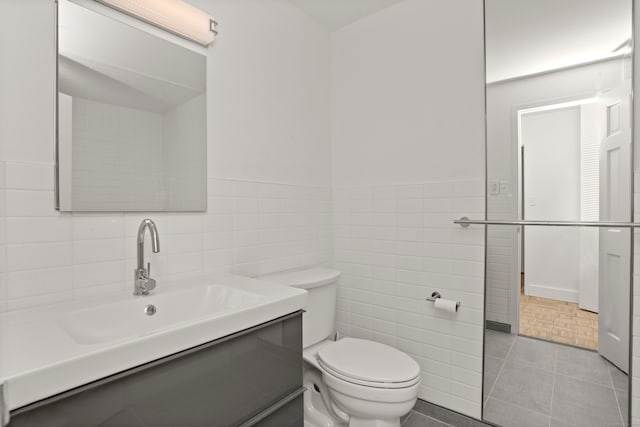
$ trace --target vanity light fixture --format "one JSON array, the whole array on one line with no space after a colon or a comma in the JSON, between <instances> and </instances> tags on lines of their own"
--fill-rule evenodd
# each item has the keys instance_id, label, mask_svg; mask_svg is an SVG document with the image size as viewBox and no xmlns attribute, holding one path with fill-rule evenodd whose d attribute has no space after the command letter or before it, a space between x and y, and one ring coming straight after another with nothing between
<instances>
[{"instance_id":1,"label":"vanity light fixture","mask_svg":"<svg viewBox=\"0 0 640 427\"><path fill-rule=\"evenodd\" d=\"M215 29L217 22L208 14L181 0L96 0L99 2L124 13L179 36L195 42L206 47L213 42L217 33Z\"/></svg>"}]
</instances>

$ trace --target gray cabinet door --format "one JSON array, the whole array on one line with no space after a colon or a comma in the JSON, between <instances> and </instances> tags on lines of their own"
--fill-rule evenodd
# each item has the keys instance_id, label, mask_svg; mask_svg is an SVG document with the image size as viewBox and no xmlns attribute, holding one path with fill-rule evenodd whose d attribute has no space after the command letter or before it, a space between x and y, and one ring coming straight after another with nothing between
<instances>
[{"instance_id":1,"label":"gray cabinet door","mask_svg":"<svg viewBox=\"0 0 640 427\"><path fill-rule=\"evenodd\" d=\"M147 364L14 411L9 427L210 427L228 427L242 424L300 388L302 384L302 334L301 313L295 313L251 329ZM283 426L302 426L301 399L297 399L272 415L273 419L284 417L295 424L284 423Z\"/></svg>"}]
</instances>

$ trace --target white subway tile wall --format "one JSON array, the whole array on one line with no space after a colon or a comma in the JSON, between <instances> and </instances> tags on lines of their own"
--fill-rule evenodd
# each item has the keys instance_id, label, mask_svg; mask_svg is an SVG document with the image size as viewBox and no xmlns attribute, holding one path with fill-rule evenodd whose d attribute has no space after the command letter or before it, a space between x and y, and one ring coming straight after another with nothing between
<instances>
[{"instance_id":1,"label":"white subway tile wall","mask_svg":"<svg viewBox=\"0 0 640 427\"><path fill-rule=\"evenodd\" d=\"M513 292L518 290L510 285L514 280L518 280L515 271L517 267L517 252L518 232L517 227L501 226L489 226L487 230L487 251L486 320L509 324L513 323L516 318L516 309L513 305L514 297ZM517 217L517 210L511 195L488 195L488 218L499 219L509 220ZM516 325L512 325L514 332Z\"/></svg>"},{"instance_id":2,"label":"white subway tile wall","mask_svg":"<svg viewBox=\"0 0 640 427\"><path fill-rule=\"evenodd\" d=\"M136 257L135 238L140 221L147 217L156 221L160 234L161 252L153 255L148 244L145 256L151 263L153 277L161 279L224 271L253 276L294 268L330 263L332 258L332 208L330 187L322 187L212 179L208 183L208 213L91 214L87 213L59 213L54 210L53 165L41 163L0 162L0 311L15 310L120 291L129 290Z\"/></svg>"},{"instance_id":3,"label":"white subway tile wall","mask_svg":"<svg viewBox=\"0 0 640 427\"><path fill-rule=\"evenodd\" d=\"M481 410L484 270L484 227L461 228L451 222L460 216L479 217L484 214L484 189L482 181L459 181L426 183L413 185L334 188L334 265L343 272L338 292L337 323L340 334L375 340L395 347L408 353L421 364L423 379L420 398L478 418ZM444 298L462 301L459 313L435 311L433 304L424 299L434 291L440 291Z\"/></svg>"},{"instance_id":4,"label":"white subway tile wall","mask_svg":"<svg viewBox=\"0 0 640 427\"><path fill-rule=\"evenodd\" d=\"M61 147L73 147L65 150L74 153L67 159L61 156L61 163L66 169L71 168L73 178L69 184L76 196L73 207L97 206L105 208L114 204L132 203L150 210L162 209L166 202L159 195L163 193L164 177L171 162L166 159L164 149L158 149L158 140L164 142L169 123L161 113L147 111L76 97L68 97L72 106L71 111L60 108L60 121L68 120L72 125L73 142L61 139ZM114 169L119 172L114 176Z\"/></svg>"},{"instance_id":5,"label":"white subway tile wall","mask_svg":"<svg viewBox=\"0 0 640 427\"><path fill-rule=\"evenodd\" d=\"M161 230L161 253L145 255L152 263L154 277L165 278L227 270L252 277L280 270L329 263L335 247L334 265L344 273L340 283L337 320L341 334L371 339L398 347L419 361L424 379L420 398L479 418L482 369L482 334L484 235L481 227L459 228L450 221L463 215L478 217L484 213L482 182L450 182L413 185L335 188L332 203L331 188L215 179L208 180L208 212L200 214L68 214L53 211L52 164L0 162L0 311L16 310L130 289L135 259L135 237L140 220L150 216ZM640 386L640 291L634 289L634 371L633 388ZM460 300L463 306L458 314L439 313L423 299L436 289L447 298ZM640 424L640 398L633 396L633 425ZM636 243L634 281L640 280L640 244ZM640 174L635 174L636 188L640 188Z\"/></svg>"}]
</instances>

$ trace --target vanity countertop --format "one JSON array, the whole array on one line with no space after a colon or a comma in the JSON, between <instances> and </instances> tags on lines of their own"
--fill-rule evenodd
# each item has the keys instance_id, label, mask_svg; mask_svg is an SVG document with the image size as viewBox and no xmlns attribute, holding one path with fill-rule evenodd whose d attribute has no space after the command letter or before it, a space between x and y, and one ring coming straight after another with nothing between
<instances>
[{"instance_id":1,"label":"vanity countertop","mask_svg":"<svg viewBox=\"0 0 640 427\"><path fill-rule=\"evenodd\" d=\"M90 382L201 344L232 334L304 308L306 304L306 291L230 274L218 274L186 280L161 282L151 296L135 297L129 292L93 300L82 300L35 309L0 314L0 383L4 383L6 403L11 410ZM154 305L157 311L151 316L144 311L148 305Z\"/></svg>"}]
</instances>

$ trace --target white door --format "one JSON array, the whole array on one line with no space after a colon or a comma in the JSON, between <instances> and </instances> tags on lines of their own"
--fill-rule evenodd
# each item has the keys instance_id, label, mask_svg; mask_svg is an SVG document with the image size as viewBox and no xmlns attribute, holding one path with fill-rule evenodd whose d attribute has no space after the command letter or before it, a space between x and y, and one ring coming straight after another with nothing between
<instances>
[{"instance_id":1,"label":"white door","mask_svg":"<svg viewBox=\"0 0 640 427\"><path fill-rule=\"evenodd\" d=\"M523 166L523 193L525 218L539 220L561 220L572 221L580 217L580 133L580 106L572 106L523 114L521 118L520 138L526 149L526 154ZM573 227L530 227L525 230L524 248L525 294L538 297L575 303L578 299L578 293L580 274L580 229Z\"/></svg>"},{"instance_id":2,"label":"white door","mask_svg":"<svg viewBox=\"0 0 640 427\"><path fill-rule=\"evenodd\" d=\"M629 315L630 293L630 229L599 228L599 313L598 334L600 354L624 371L628 373L629 357ZM601 96L602 112L605 118L605 136L600 147L600 221L626 222L631 220L631 162L630 89L629 85L624 85Z\"/></svg>"}]
</instances>

